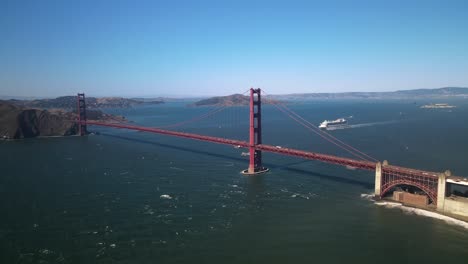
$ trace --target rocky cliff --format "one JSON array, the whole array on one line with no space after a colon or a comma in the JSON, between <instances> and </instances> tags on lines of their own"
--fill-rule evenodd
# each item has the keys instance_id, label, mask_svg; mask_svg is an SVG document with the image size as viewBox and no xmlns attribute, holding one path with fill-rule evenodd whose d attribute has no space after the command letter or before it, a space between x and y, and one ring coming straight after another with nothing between
<instances>
[{"instance_id":1,"label":"rocky cliff","mask_svg":"<svg viewBox=\"0 0 468 264\"><path fill-rule=\"evenodd\" d=\"M76 118L76 114L72 112L68 112L61 109L47 109L47 110L32 108L21 106L5 101L0 101L0 139L16 139L46 136L67 136L77 134L78 127L74 121ZM88 110L87 115L89 120L97 120L105 122L124 122L126 121L124 117L109 115L97 110Z\"/></svg>"},{"instance_id":2,"label":"rocky cliff","mask_svg":"<svg viewBox=\"0 0 468 264\"><path fill-rule=\"evenodd\" d=\"M73 122L69 121L74 119L74 114L61 111L52 111L36 109L29 109L25 108L1 101L0 102L0 137L3 139L14 139L44 136L62 136L73 135L77 133L77 125Z\"/></svg>"}]
</instances>

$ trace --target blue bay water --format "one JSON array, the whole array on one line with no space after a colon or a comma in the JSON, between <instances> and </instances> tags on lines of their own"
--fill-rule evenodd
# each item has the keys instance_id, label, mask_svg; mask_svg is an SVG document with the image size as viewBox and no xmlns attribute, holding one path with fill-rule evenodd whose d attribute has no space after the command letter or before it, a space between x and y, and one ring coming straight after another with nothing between
<instances>
[{"instance_id":1,"label":"blue bay water","mask_svg":"<svg viewBox=\"0 0 468 264\"><path fill-rule=\"evenodd\" d=\"M247 159L239 154L245 150L202 142L131 131L89 127L101 134L79 137L32 139L10 142L0 142L0 263L306 263L360 263L461 262L468 257L468 229L460 225L449 224L443 221L377 205L361 196L373 192L373 176L371 172L351 170L321 163L265 153L264 162L272 171L260 177L247 177L238 173L247 167ZM348 118L352 128L328 132L374 157L394 164L436 171L451 170L453 174L468 176L467 154L468 150L468 103L465 99L449 102L458 106L453 111L418 108L422 102L404 101L333 101L296 104L289 106L315 125L325 119ZM264 143L352 157L290 120L271 106L264 106L263 111ZM107 110L112 113L124 115L135 124L155 127L180 122L210 111L207 107L197 108L171 103L163 105ZM176 130L247 140L248 113L245 107L232 107L204 121L184 125Z\"/></svg>"}]
</instances>

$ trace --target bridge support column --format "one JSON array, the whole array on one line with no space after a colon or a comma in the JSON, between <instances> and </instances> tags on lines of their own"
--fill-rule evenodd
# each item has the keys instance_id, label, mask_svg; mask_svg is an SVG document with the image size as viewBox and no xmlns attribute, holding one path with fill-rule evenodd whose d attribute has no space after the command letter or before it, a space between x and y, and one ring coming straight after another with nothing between
<instances>
[{"instance_id":1,"label":"bridge support column","mask_svg":"<svg viewBox=\"0 0 468 264\"><path fill-rule=\"evenodd\" d=\"M78 132L80 136L83 136L87 134L87 129L86 120L87 122L86 113L85 94L83 93L78 93L77 96L77 107L78 123L78 127L79 131Z\"/></svg>"},{"instance_id":2,"label":"bridge support column","mask_svg":"<svg viewBox=\"0 0 468 264\"><path fill-rule=\"evenodd\" d=\"M261 114L261 89L256 89L250 88L250 103L249 105L250 109L249 120L250 118L249 135L249 166L247 170L243 170L242 173L248 175L252 175L264 173L270 170L262 166L262 152L256 149L256 145L262 144L262 137Z\"/></svg>"},{"instance_id":3,"label":"bridge support column","mask_svg":"<svg viewBox=\"0 0 468 264\"><path fill-rule=\"evenodd\" d=\"M381 199L381 191L382 173L382 166L381 162L377 162L379 163L376 163L375 178L375 193L374 191L375 198Z\"/></svg>"},{"instance_id":4,"label":"bridge support column","mask_svg":"<svg viewBox=\"0 0 468 264\"><path fill-rule=\"evenodd\" d=\"M446 171L445 173L440 173L439 175L437 193L437 210L443 212L444 210L445 203L446 189L446 178L451 175L450 171Z\"/></svg>"}]
</instances>

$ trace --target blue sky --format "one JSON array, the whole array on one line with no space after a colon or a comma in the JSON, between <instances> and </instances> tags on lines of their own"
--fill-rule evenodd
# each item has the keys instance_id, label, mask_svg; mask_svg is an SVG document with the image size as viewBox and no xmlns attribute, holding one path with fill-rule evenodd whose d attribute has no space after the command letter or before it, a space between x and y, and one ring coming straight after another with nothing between
<instances>
[{"instance_id":1,"label":"blue sky","mask_svg":"<svg viewBox=\"0 0 468 264\"><path fill-rule=\"evenodd\" d=\"M468 86L468 1L401 1L397 0L387 1L252 1L157 1L40 1L0 0L0 95L37 96L68 95L83 91L90 95L147 96L195 96L220 95L242 92L251 87L262 87L271 94L299 92L384 91L419 88L433 88L445 86Z\"/></svg>"}]
</instances>

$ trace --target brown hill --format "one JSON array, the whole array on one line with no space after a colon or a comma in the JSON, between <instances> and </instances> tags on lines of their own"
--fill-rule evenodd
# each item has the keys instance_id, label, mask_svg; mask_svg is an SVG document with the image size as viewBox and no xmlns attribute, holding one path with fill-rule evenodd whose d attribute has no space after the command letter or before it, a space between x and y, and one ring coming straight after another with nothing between
<instances>
[{"instance_id":1,"label":"brown hill","mask_svg":"<svg viewBox=\"0 0 468 264\"><path fill-rule=\"evenodd\" d=\"M87 97L86 99L87 109L112 108L127 108L145 104L160 104L165 103L161 100L155 99L151 100L151 99L146 100L140 99L132 99L117 97L103 97L99 98L93 97ZM64 96L51 99L22 100L10 100L9 102L19 105L27 107L36 108L58 108L70 110L76 108L77 102L76 96Z\"/></svg>"},{"instance_id":2,"label":"brown hill","mask_svg":"<svg viewBox=\"0 0 468 264\"><path fill-rule=\"evenodd\" d=\"M201 100L194 103L195 106L242 106L249 105L250 100L250 96L245 96L241 94L232 94L234 95L224 96L214 97L206 99ZM265 104L270 104L279 102L279 101L268 99L262 97L262 103Z\"/></svg>"},{"instance_id":3,"label":"brown hill","mask_svg":"<svg viewBox=\"0 0 468 264\"><path fill-rule=\"evenodd\" d=\"M76 134L77 130L77 125L69 120L73 120L73 114L64 112L35 109L28 109L8 103L4 101L0 101L0 137L4 139L15 139L42 136L63 136Z\"/></svg>"},{"instance_id":4,"label":"brown hill","mask_svg":"<svg viewBox=\"0 0 468 264\"><path fill-rule=\"evenodd\" d=\"M46 110L19 106L6 101L0 101L0 139L15 139L48 136L65 136L77 134L78 126L72 121L76 120L76 114L59 109L48 109ZM122 117L119 117L106 114L98 110L87 110L88 120L97 120L109 122L123 122L126 120Z\"/></svg>"}]
</instances>

